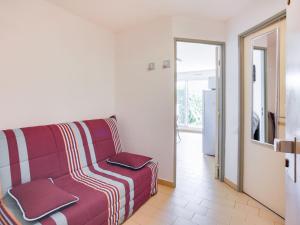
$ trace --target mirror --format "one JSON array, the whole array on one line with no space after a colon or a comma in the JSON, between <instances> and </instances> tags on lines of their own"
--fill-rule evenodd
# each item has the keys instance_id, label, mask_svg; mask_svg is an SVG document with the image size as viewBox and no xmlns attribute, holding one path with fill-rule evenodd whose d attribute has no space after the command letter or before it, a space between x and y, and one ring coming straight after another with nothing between
<instances>
[{"instance_id":1,"label":"mirror","mask_svg":"<svg viewBox=\"0 0 300 225\"><path fill-rule=\"evenodd\" d=\"M279 97L278 93L279 81L279 46L278 29L277 29L257 37L252 40L252 124L252 139L263 143L272 144L274 143L274 139L278 137L278 115Z\"/></svg>"}]
</instances>

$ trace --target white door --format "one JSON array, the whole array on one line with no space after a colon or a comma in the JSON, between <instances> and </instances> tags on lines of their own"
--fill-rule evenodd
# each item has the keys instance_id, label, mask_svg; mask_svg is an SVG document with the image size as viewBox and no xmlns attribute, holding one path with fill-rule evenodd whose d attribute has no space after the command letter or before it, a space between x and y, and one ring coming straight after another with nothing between
<instances>
[{"instance_id":1,"label":"white door","mask_svg":"<svg viewBox=\"0 0 300 225\"><path fill-rule=\"evenodd\" d=\"M300 121L299 117L300 103L300 28L299 23L300 19L300 15L299 11L300 7L300 0L292 0L290 6L287 7L287 47L286 68L287 66L286 75L286 87L287 91L286 112L287 117L286 120L286 139L290 140L296 137L298 142L298 146L299 148L300 132ZM286 225L300 225L300 158L299 151L297 155L291 154L286 154L286 157L289 161L289 168L287 168L286 181ZM294 182L293 178L296 171L296 181Z\"/></svg>"},{"instance_id":2,"label":"white door","mask_svg":"<svg viewBox=\"0 0 300 225\"><path fill-rule=\"evenodd\" d=\"M284 60L285 38L285 21L283 20L246 37L244 40L244 68L243 113L244 126L243 131L244 135L243 140L244 157L243 164L243 191L283 217L285 216L285 187L284 183L285 177L284 167L285 161L284 154L274 153L272 144L265 144L254 140L255 133L252 127L254 123L253 108L253 97L252 93L253 83L253 55L254 43L257 38L274 31L279 39L277 49L280 54L277 62L280 62L277 73L280 78L283 72L284 73L285 64ZM284 117L284 110L278 110L282 112L273 114L274 120ZM272 101L268 107L272 107L275 109L270 111L274 111L278 106ZM268 65L268 69L275 70L275 67ZM264 128L270 130L266 133L271 133L269 125ZM273 80L264 80L268 83L275 81ZM280 92L277 92L277 95L272 98L278 97ZM281 130L279 126L277 134ZM276 133L274 128L273 135ZM266 138L266 142L270 139ZM271 113L268 114L271 118Z\"/></svg>"}]
</instances>

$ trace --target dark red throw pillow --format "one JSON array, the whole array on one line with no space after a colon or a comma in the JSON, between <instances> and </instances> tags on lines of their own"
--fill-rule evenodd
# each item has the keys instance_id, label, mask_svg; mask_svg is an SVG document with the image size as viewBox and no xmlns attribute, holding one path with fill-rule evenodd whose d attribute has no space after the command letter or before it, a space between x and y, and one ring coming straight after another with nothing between
<instances>
[{"instance_id":1,"label":"dark red throw pillow","mask_svg":"<svg viewBox=\"0 0 300 225\"><path fill-rule=\"evenodd\" d=\"M23 214L24 219L28 221L34 221L40 219L45 216L51 213L78 201L79 199L78 197L74 196L58 187L53 183L52 179L44 179L38 180L23 184L8 190L9 195L16 201L19 207Z\"/></svg>"},{"instance_id":2,"label":"dark red throw pillow","mask_svg":"<svg viewBox=\"0 0 300 225\"><path fill-rule=\"evenodd\" d=\"M110 157L107 161L109 163L122 166L136 170L143 168L146 164L152 160L152 158L146 156L134 154L126 152L122 152L120 153L119 153L114 156Z\"/></svg>"}]
</instances>

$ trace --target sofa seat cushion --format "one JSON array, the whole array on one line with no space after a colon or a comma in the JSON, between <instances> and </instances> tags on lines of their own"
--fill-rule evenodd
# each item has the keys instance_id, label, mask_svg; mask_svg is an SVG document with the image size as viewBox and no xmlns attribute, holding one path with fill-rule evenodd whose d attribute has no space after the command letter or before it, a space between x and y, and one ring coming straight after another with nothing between
<instances>
[{"instance_id":1,"label":"sofa seat cushion","mask_svg":"<svg viewBox=\"0 0 300 225\"><path fill-rule=\"evenodd\" d=\"M67 175L54 179L54 182L57 186L71 194L79 197L80 201L70 207L65 208L54 214L48 217L42 219L38 222L43 225L52 224L65 224L66 221L68 225L98 224L94 221L102 221L101 225L121 223L129 217L145 202L151 197L152 190L151 187L152 180L156 175L153 176L151 166L157 166L153 161L140 170L135 171L120 167L113 166L105 162L101 162L82 169L80 173ZM33 224L22 219L22 214L14 202L10 202L6 197L3 206L10 211L21 224Z\"/></svg>"},{"instance_id":2,"label":"sofa seat cushion","mask_svg":"<svg viewBox=\"0 0 300 225\"><path fill-rule=\"evenodd\" d=\"M62 189L58 187L53 183L52 179L42 179L23 184L13 188L8 191L9 195L16 201L19 207L23 214L23 218L28 221L34 221L46 216L51 213L57 211L62 208L70 205L78 201L80 199L75 196L70 194Z\"/></svg>"},{"instance_id":3,"label":"sofa seat cushion","mask_svg":"<svg viewBox=\"0 0 300 225\"><path fill-rule=\"evenodd\" d=\"M108 203L107 198L104 193L95 190L87 187L85 185L75 181L70 176L66 176L54 181L59 187L74 195L78 196L81 199L78 202L70 207L64 208L57 212L39 220L39 225L56 225L80 225L85 224L89 221L96 217L100 217L103 221L107 221L109 217L108 206L107 208ZM8 224L13 224L32 225L37 223L35 222L28 222L23 219L22 214L14 200L9 197L5 197L3 201L2 208L7 210L2 210L2 217L8 217L13 222ZM101 224L110 224L106 222ZM1 209L0 212L1 215Z\"/></svg>"},{"instance_id":4,"label":"sofa seat cushion","mask_svg":"<svg viewBox=\"0 0 300 225\"><path fill-rule=\"evenodd\" d=\"M110 164L106 162L101 162L97 164L100 168L118 174L125 177L130 177L133 181L134 179L134 188L135 192L139 191L139 188L144 188L144 186L148 186L148 188L150 191L151 195L154 195L157 191L157 181L158 165L156 162L150 161L145 167L139 170L131 170L127 168L115 166ZM145 178L150 178L150 181L149 179Z\"/></svg>"}]
</instances>

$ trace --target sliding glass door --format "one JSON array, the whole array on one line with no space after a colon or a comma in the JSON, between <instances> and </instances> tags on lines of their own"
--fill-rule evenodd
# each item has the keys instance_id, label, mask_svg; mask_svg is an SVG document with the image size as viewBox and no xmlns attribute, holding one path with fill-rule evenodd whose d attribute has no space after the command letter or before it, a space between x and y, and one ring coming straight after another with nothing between
<instances>
[{"instance_id":1,"label":"sliding glass door","mask_svg":"<svg viewBox=\"0 0 300 225\"><path fill-rule=\"evenodd\" d=\"M208 90L208 79L194 79L196 78L191 79L187 78L185 79L181 79L177 81L177 124L179 129L192 129L201 131L203 122L202 120L203 108L203 90Z\"/></svg>"}]
</instances>

